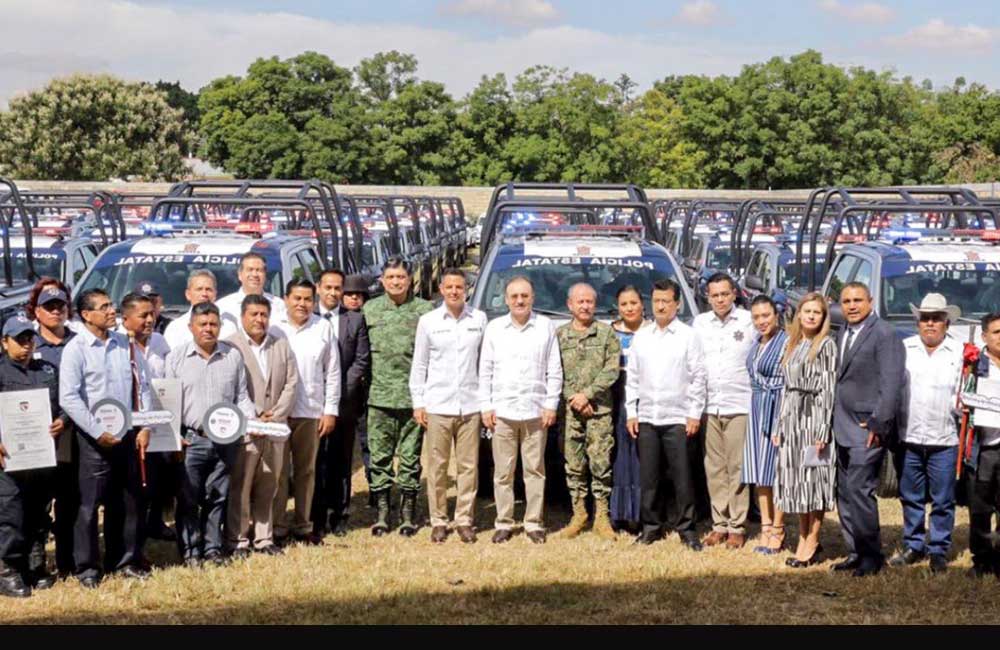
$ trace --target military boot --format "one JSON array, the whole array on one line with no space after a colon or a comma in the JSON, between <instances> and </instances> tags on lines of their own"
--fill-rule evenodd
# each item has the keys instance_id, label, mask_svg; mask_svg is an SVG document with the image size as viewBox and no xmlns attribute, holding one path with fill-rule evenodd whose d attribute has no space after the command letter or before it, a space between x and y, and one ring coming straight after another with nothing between
<instances>
[{"instance_id":1,"label":"military boot","mask_svg":"<svg viewBox=\"0 0 1000 650\"><path fill-rule=\"evenodd\" d=\"M581 499L573 502L573 514L571 519L567 526L560 530L557 536L563 539L571 539L576 537L581 533L588 523L588 516L584 500Z\"/></svg>"},{"instance_id":2,"label":"military boot","mask_svg":"<svg viewBox=\"0 0 1000 650\"><path fill-rule=\"evenodd\" d=\"M617 539L616 534L612 527L609 512L609 504L607 500L598 500L595 504L595 515L593 527L593 532L599 537L606 540L613 541Z\"/></svg>"},{"instance_id":3,"label":"military boot","mask_svg":"<svg viewBox=\"0 0 1000 650\"><path fill-rule=\"evenodd\" d=\"M414 535L417 531L416 519L417 497L417 493L412 491L407 490L402 493L400 508L401 519L401 523L399 531L401 535L409 537Z\"/></svg>"},{"instance_id":4,"label":"military boot","mask_svg":"<svg viewBox=\"0 0 1000 650\"><path fill-rule=\"evenodd\" d=\"M373 536L381 536L387 533L390 528L389 522L390 510L390 490L386 489L375 493L375 499L377 511L377 519L371 530Z\"/></svg>"}]
</instances>

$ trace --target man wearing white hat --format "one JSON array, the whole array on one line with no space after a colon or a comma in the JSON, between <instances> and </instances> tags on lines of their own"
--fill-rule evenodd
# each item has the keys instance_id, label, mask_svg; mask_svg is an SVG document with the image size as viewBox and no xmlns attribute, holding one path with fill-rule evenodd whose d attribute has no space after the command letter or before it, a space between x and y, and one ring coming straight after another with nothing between
<instances>
[{"instance_id":1,"label":"man wearing white hat","mask_svg":"<svg viewBox=\"0 0 1000 650\"><path fill-rule=\"evenodd\" d=\"M903 400L904 413L900 422L901 451L902 457L899 488L904 520L904 549L889 561L891 566L904 566L914 564L930 556L930 567L933 574L946 571L955 514L955 472L958 444L958 430L952 411L961 376L963 357L963 344L947 334L950 324L961 316L960 308L948 304L943 294L929 293L922 301L920 307L909 305L917 323L918 334L905 339L907 387ZM925 525L925 508L929 499L931 505L929 537Z\"/></svg>"}]
</instances>

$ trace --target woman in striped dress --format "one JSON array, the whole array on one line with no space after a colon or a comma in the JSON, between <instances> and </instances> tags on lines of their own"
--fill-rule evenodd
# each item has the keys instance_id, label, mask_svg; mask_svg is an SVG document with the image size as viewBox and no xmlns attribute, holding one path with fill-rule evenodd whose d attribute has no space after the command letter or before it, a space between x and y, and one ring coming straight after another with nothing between
<instances>
[{"instance_id":1,"label":"woman in striped dress","mask_svg":"<svg viewBox=\"0 0 1000 650\"><path fill-rule=\"evenodd\" d=\"M820 561L819 534L825 512L832 510L835 504L835 468L832 441L831 422L836 381L837 349L835 342L829 335L830 326L827 302L822 295L814 292L804 296L789 329L788 338L782 360L785 378L785 384L775 442L780 449L774 487L775 506L784 512L799 514L799 538L795 556L785 562L792 568L805 567Z\"/></svg>"},{"instance_id":2,"label":"woman in striped dress","mask_svg":"<svg viewBox=\"0 0 1000 650\"><path fill-rule=\"evenodd\" d=\"M751 302L751 314L758 336L748 355L747 363L752 389L752 396L748 431L745 441L741 479L742 483L755 486L761 518L761 545L754 548L755 552L771 555L781 551L785 537L782 512L774 508L772 488L777 462L777 449L772 440L780 408L784 378L781 360L787 336L781 328L777 307L771 298L760 294Z\"/></svg>"},{"instance_id":3,"label":"woman in striped dress","mask_svg":"<svg viewBox=\"0 0 1000 650\"><path fill-rule=\"evenodd\" d=\"M616 528L637 531L639 522L640 495L639 464L637 441L630 436L626 429L626 415L624 404L625 371L630 346L635 333L649 322L644 320L642 297L634 286L628 285L618 290L617 297L618 311L620 319L612 323L612 327L620 342L622 351L620 360L621 374L613 389L615 397L615 443L613 467L613 485L610 506L610 516Z\"/></svg>"}]
</instances>

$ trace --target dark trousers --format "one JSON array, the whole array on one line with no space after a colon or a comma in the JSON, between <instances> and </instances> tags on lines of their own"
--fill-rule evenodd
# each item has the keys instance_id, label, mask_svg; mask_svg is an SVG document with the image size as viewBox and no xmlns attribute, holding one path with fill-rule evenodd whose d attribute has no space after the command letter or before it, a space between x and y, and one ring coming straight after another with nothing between
<instances>
[{"instance_id":1,"label":"dark trousers","mask_svg":"<svg viewBox=\"0 0 1000 650\"><path fill-rule=\"evenodd\" d=\"M993 515L1000 507L1000 446L980 448L976 470L968 472L968 483L970 526L970 548L974 564L993 566L1000 564L1000 555L997 551L993 539Z\"/></svg>"},{"instance_id":2,"label":"dark trousers","mask_svg":"<svg viewBox=\"0 0 1000 650\"><path fill-rule=\"evenodd\" d=\"M662 531L664 523L665 494L668 487L673 496L672 521L668 525L679 533L693 532L695 528L694 488L691 477L687 438L684 425L656 426L640 422L638 442L638 451L640 466L640 518L644 532Z\"/></svg>"},{"instance_id":3,"label":"dark trousers","mask_svg":"<svg viewBox=\"0 0 1000 650\"><path fill-rule=\"evenodd\" d=\"M10 473L0 470L0 562L20 572L44 568L45 557L44 550L49 531L48 507L52 497L52 477L55 471L48 469L37 469Z\"/></svg>"},{"instance_id":4,"label":"dark trousers","mask_svg":"<svg viewBox=\"0 0 1000 650\"><path fill-rule=\"evenodd\" d=\"M944 556L950 551L955 515L955 470L958 446L931 446L906 444L902 451L902 468L899 487L904 519L904 543L908 548L918 552ZM931 504L929 541L925 522L925 508L928 492Z\"/></svg>"},{"instance_id":5,"label":"dark trousers","mask_svg":"<svg viewBox=\"0 0 1000 650\"><path fill-rule=\"evenodd\" d=\"M230 477L242 441L221 445L213 442L204 436L194 435L185 450L184 461L180 469L180 487L176 514L178 548L183 559L200 558L211 552L222 552L224 547L223 527L226 517Z\"/></svg>"},{"instance_id":6,"label":"dark trousers","mask_svg":"<svg viewBox=\"0 0 1000 650\"><path fill-rule=\"evenodd\" d=\"M329 435L320 439L316 462L316 482L311 511L311 516L315 532L322 534L328 523L332 527L339 521L348 519L351 494L351 471L357 419L357 415L347 414L338 418L334 431Z\"/></svg>"},{"instance_id":7,"label":"dark trousers","mask_svg":"<svg viewBox=\"0 0 1000 650\"><path fill-rule=\"evenodd\" d=\"M134 431L128 433L120 443L111 448L103 448L89 435L78 432L80 503L74 528L74 556L77 573L82 576L100 576L102 569L99 557L98 508L104 506L104 535L105 543L104 570L112 571L140 563L142 559L144 507L138 454Z\"/></svg>"},{"instance_id":8,"label":"dark trousers","mask_svg":"<svg viewBox=\"0 0 1000 650\"><path fill-rule=\"evenodd\" d=\"M170 505L177 491L179 464L171 458L173 452L158 452L147 454L146 461L147 480L146 497L148 505L146 524L146 530L155 531L165 527L164 518L164 512Z\"/></svg>"},{"instance_id":9,"label":"dark trousers","mask_svg":"<svg viewBox=\"0 0 1000 650\"><path fill-rule=\"evenodd\" d=\"M876 492L879 482L879 475L885 452L885 448L845 447L837 445L838 462L837 505L844 538L850 553L857 556L865 567L880 566L884 560L881 550L880 530Z\"/></svg>"},{"instance_id":10,"label":"dark trousers","mask_svg":"<svg viewBox=\"0 0 1000 650\"><path fill-rule=\"evenodd\" d=\"M366 481L370 486L371 480L370 457L370 450L368 444L367 411L367 402L362 405L362 410L357 419L355 432L358 437L362 461L364 468Z\"/></svg>"},{"instance_id":11,"label":"dark trousers","mask_svg":"<svg viewBox=\"0 0 1000 650\"><path fill-rule=\"evenodd\" d=\"M57 572L68 575L76 572L74 553L75 523L80 507L79 457L74 431L68 431L62 435L74 436L73 445L73 462L58 463L54 473L55 492L54 511L55 521L53 527L55 542L55 555Z\"/></svg>"}]
</instances>

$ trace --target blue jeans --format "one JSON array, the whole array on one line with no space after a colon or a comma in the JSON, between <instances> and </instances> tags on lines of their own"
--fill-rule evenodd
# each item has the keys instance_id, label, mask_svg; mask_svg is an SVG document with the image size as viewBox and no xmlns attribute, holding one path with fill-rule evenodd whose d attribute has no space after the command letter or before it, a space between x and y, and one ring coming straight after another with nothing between
<instances>
[{"instance_id":1,"label":"blue jeans","mask_svg":"<svg viewBox=\"0 0 1000 650\"><path fill-rule=\"evenodd\" d=\"M905 448L899 487L904 519L904 542L908 549L933 555L946 555L950 548L955 516L955 469L957 458L957 446L945 447L906 444ZM929 541L926 541L925 510L928 494L931 504Z\"/></svg>"}]
</instances>

